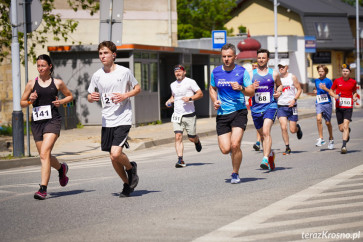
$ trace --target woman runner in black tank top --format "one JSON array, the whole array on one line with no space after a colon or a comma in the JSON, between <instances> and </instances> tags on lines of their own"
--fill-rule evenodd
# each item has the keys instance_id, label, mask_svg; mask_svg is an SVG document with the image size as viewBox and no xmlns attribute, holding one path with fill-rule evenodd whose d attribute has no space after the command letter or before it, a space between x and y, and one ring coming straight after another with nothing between
<instances>
[{"instance_id":1,"label":"woman runner in black tank top","mask_svg":"<svg viewBox=\"0 0 363 242\"><path fill-rule=\"evenodd\" d=\"M53 65L49 56L47 55L40 55L37 59L37 69L39 73L39 77L29 81L26 86L23 94L20 103L23 108L31 105L33 106L31 128L38 152L40 156L41 164L41 178L40 189L34 194L34 198L37 199L44 200L47 195L47 186L49 182L51 170L52 167L59 171L59 181L61 186L66 186L69 179L66 175L68 171L68 167L66 163L60 164L56 157L51 156L52 149L60 133L61 125L61 115L59 114L58 107L73 100L72 94L63 81L52 77ZM65 97L62 99L57 99L58 91L60 91Z\"/></svg>"},{"instance_id":2,"label":"woman runner in black tank top","mask_svg":"<svg viewBox=\"0 0 363 242\"><path fill-rule=\"evenodd\" d=\"M35 83L32 92L36 91L38 98L34 101L33 106L33 107L37 107L47 105L51 105L52 118L57 118L61 116L59 113L58 108L51 102L56 101L58 94L58 90L54 82L54 78L52 76L51 78L51 82L49 86L45 87L40 86L38 82L38 76L35 80Z\"/></svg>"}]
</instances>

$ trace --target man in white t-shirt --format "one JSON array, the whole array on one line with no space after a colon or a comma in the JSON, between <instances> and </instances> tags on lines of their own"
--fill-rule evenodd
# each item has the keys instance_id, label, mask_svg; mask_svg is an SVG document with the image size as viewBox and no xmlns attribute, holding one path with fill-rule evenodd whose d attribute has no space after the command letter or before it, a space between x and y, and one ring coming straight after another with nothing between
<instances>
[{"instance_id":1,"label":"man in white t-shirt","mask_svg":"<svg viewBox=\"0 0 363 242\"><path fill-rule=\"evenodd\" d=\"M137 172L137 164L134 162L130 162L127 156L123 151L123 147L128 148L127 137L132 124L132 115L131 102L130 98L136 95L140 92L140 86L135 78L129 69L114 63L116 56L116 45L110 41L103 41L98 46L99 58L104 66L93 74L88 91L89 93L87 97L88 102L101 101L102 105L102 124L101 147L103 151L108 151L114 168L124 183L122 192L120 193L120 197L129 197L138 183L139 179Z\"/></svg>"},{"instance_id":2,"label":"man in white t-shirt","mask_svg":"<svg viewBox=\"0 0 363 242\"><path fill-rule=\"evenodd\" d=\"M186 72L185 67L179 64L174 67L174 73L177 80L170 84L172 95L165 104L167 107L171 107L174 102L174 112L171 121L173 122L173 126L175 135L175 146L178 159L176 164L176 168L185 167L186 165L183 159L183 151L184 147L182 142L184 129L186 130L189 140L194 143L197 151L200 152L202 148L202 146L198 136L196 134L196 116L195 112L194 101L199 99L203 97L203 93L195 81L195 80L186 77Z\"/></svg>"},{"instance_id":3,"label":"man in white t-shirt","mask_svg":"<svg viewBox=\"0 0 363 242\"><path fill-rule=\"evenodd\" d=\"M283 87L281 96L279 97L277 102L278 106L277 116L279 120L281 128L283 138L286 148L285 152L283 152L283 155L290 155L291 151L289 144L288 123L289 125L291 133L296 133L298 139L302 139L303 133L301 127L298 123L297 99L301 96L302 89L298 80L295 75L288 72L288 62L282 59L278 64L280 75L281 82Z\"/></svg>"}]
</instances>

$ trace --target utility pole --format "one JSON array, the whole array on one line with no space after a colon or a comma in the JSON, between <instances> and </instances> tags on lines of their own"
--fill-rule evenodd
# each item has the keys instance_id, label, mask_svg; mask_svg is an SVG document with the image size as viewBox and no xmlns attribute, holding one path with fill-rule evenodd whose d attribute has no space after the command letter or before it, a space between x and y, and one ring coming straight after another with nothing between
<instances>
[{"instance_id":1,"label":"utility pole","mask_svg":"<svg viewBox=\"0 0 363 242\"><path fill-rule=\"evenodd\" d=\"M356 54L356 80L359 85L360 83L360 36L359 19L359 0L356 0Z\"/></svg>"},{"instance_id":2,"label":"utility pole","mask_svg":"<svg viewBox=\"0 0 363 242\"><path fill-rule=\"evenodd\" d=\"M277 0L274 0L274 21L275 37L275 58L274 58L275 60L274 67L277 71L278 67L277 66L278 64L278 34L277 17L277 8L279 4L278 2L277 4Z\"/></svg>"},{"instance_id":3,"label":"utility pole","mask_svg":"<svg viewBox=\"0 0 363 242\"><path fill-rule=\"evenodd\" d=\"M13 143L13 157L19 157L24 156L24 134L23 113L20 104L21 91L20 74L20 54L18 38L18 31L17 8L17 0L11 0L11 14L12 36L11 52L12 58L12 68L13 90L13 106L12 121Z\"/></svg>"}]
</instances>

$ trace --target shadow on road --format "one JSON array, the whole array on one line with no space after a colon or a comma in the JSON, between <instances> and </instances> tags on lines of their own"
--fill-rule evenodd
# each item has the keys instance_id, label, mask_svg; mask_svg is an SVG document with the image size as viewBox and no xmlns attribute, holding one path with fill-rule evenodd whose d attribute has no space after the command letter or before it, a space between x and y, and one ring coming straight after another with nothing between
<instances>
[{"instance_id":1,"label":"shadow on road","mask_svg":"<svg viewBox=\"0 0 363 242\"><path fill-rule=\"evenodd\" d=\"M55 192L49 193L49 195L52 196L48 198L54 198L66 196L73 195L75 195L87 192L92 192L96 190L73 190L71 191Z\"/></svg>"},{"instance_id":2,"label":"shadow on road","mask_svg":"<svg viewBox=\"0 0 363 242\"><path fill-rule=\"evenodd\" d=\"M241 178L240 181L241 179L240 183L237 184L239 184L249 182L260 180L267 179L265 178ZM231 181L231 179L225 179L225 183L230 183Z\"/></svg>"},{"instance_id":3,"label":"shadow on road","mask_svg":"<svg viewBox=\"0 0 363 242\"><path fill-rule=\"evenodd\" d=\"M131 193L130 197L137 197L145 195L151 193L160 192L162 191L156 191L140 190L136 190L132 193ZM112 195L118 197L120 193L112 193Z\"/></svg>"}]
</instances>

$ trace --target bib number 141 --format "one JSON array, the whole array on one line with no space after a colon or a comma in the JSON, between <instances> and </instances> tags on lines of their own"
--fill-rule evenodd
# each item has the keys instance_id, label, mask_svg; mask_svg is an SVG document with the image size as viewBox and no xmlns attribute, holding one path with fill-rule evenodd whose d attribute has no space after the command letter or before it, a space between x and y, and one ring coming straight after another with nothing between
<instances>
[{"instance_id":1,"label":"bib number 141","mask_svg":"<svg viewBox=\"0 0 363 242\"><path fill-rule=\"evenodd\" d=\"M48 119L50 119L52 118L51 107L50 105L44 105L46 106L42 106L34 107L33 110L32 114L33 116L33 120L36 121Z\"/></svg>"}]
</instances>

